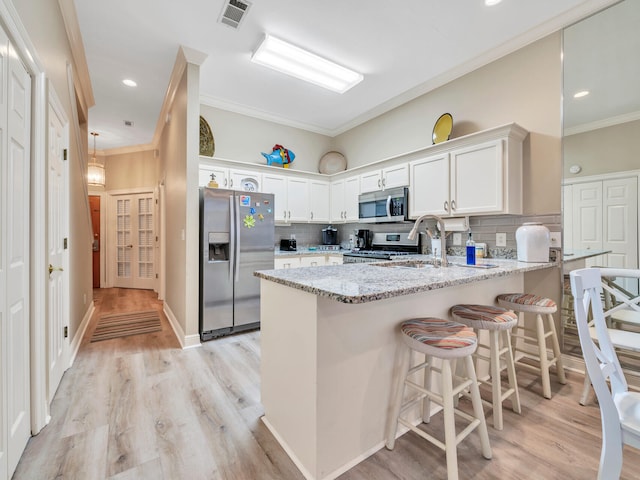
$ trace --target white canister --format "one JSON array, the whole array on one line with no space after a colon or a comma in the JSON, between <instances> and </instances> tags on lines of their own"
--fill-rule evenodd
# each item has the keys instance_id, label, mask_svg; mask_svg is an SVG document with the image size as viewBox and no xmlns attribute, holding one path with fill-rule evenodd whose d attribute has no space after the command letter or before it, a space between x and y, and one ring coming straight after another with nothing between
<instances>
[{"instance_id":1,"label":"white canister","mask_svg":"<svg viewBox=\"0 0 640 480\"><path fill-rule=\"evenodd\" d=\"M529 262L549 262L550 233L548 228L540 223L531 222L525 223L516 230L517 257L518 261Z\"/></svg>"}]
</instances>

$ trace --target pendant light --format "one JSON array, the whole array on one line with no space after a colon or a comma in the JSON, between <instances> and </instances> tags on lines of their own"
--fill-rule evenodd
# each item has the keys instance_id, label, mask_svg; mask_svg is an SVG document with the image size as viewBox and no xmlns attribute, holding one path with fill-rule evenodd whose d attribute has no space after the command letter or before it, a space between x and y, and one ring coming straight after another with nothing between
<instances>
[{"instance_id":1,"label":"pendant light","mask_svg":"<svg viewBox=\"0 0 640 480\"><path fill-rule=\"evenodd\" d=\"M91 160L88 164L88 185L92 186L105 187L105 170L104 165L98 162L96 158L96 137L100 135L95 132L89 133L92 135L94 140L93 153Z\"/></svg>"}]
</instances>

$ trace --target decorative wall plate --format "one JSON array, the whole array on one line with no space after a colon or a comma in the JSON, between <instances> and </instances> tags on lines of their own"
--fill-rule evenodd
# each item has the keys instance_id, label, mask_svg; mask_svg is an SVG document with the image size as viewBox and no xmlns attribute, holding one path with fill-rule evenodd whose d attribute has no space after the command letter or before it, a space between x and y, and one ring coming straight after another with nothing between
<instances>
[{"instance_id":1,"label":"decorative wall plate","mask_svg":"<svg viewBox=\"0 0 640 480\"><path fill-rule=\"evenodd\" d=\"M213 135L210 127L206 120L200 115L200 135L199 154L205 156L213 157L215 150L215 144Z\"/></svg>"},{"instance_id":2,"label":"decorative wall plate","mask_svg":"<svg viewBox=\"0 0 640 480\"><path fill-rule=\"evenodd\" d=\"M449 140L450 135L452 130L453 123L452 114L446 113L440 116L436 122L433 129L432 136L433 144L440 143Z\"/></svg>"},{"instance_id":3,"label":"decorative wall plate","mask_svg":"<svg viewBox=\"0 0 640 480\"><path fill-rule=\"evenodd\" d=\"M331 151L322 156L319 162L319 172L325 174L332 174L337 173L346 169L347 163L345 158L340 152Z\"/></svg>"}]
</instances>

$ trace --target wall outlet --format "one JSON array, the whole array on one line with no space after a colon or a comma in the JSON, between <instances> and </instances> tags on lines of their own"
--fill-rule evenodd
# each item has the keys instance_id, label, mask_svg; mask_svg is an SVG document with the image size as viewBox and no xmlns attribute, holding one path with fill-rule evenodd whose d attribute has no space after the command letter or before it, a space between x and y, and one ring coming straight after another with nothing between
<instances>
[{"instance_id":1,"label":"wall outlet","mask_svg":"<svg viewBox=\"0 0 640 480\"><path fill-rule=\"evenodd\" d=\"M462 234L460 233L453 233L452 244L455 246L460 246L462 243Z\"/></svg>"},{"instance_id":2,"label":"wall outlet","mask_svg":"<svg viewBox=\"0 0 640 480\"><path fill-rule=\"evenodd\" d=\"M496 233L496 247L506 247L506 233Z\"/></svg>"},{"instance_id":3,"label":"wall outlet","mask_svg":"<svg viewBox=\"0 0 640 480\"><path fill-rule=\"evenodd\" d=\"M561 248L562 244L561 236L561 232L550 232L550 247L555 248Z\"/></svg>"}]
</instances>

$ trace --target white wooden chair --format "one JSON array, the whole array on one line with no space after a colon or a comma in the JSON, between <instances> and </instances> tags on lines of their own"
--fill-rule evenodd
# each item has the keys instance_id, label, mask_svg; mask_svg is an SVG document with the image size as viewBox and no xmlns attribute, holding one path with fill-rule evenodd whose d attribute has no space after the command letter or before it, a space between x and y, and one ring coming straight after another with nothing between
<instances>
[{"instance_id":1,"label":"white wooden chair","mask_svg":"<svg viewBox=\"0 0 640 480\"><path fill-rule=\"evenodd\" d=\"M602 303L601 295L603 290L601 273L608 276L614 274L613 269L586 268L570 272L572 292L575 300L574 305L577 326L586 369L593 385L600 406L602 426L602 448L597 480L608 480L619 479L622 467L623 444L627 444L635 448L640 448L640 393L630 392L609 334ZM625 270L624 276L640 278L640 270ZM597 339L597 345L592 337L589 324L590 315ZM607 380L611 383L608 387Z\"/></svg>"},{"instance_id":2,"label":"white wooden chair","mask_svg":"<svg viewBox=\"0 0 640 480\"><path fill-rule=\"evenodd\" d=\"M622 326L636 328L635 332L618 328L609 328L609 337L614 347L621 351L640 352L640 333L637 329L640 324L640 296L636 295L621 287L620 282L624 279L637 279L637 270L631 269L621 269L598 267L600 271L604 301L604 316L608 326L614 327ZM591 382L586 374L582 394L580 400L580 405L585 405L589 402ZM596 332L591 320L590 327L592 338L597 339Z\"/></svg>"}]
</instances>

